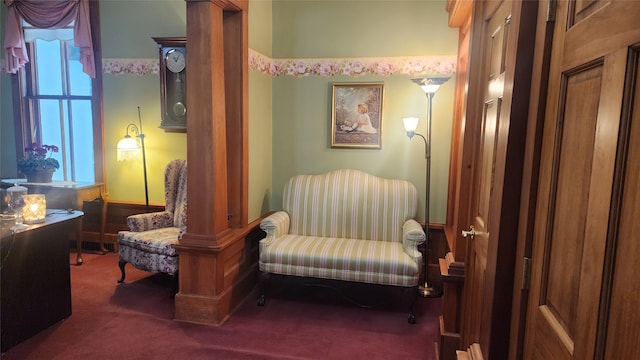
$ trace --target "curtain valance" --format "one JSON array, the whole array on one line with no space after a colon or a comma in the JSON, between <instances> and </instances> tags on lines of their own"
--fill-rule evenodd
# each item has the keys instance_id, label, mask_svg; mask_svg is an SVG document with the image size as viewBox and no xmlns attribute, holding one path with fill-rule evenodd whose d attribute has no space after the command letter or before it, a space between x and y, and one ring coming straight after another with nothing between
<instances>
[{"instance_id":1,"label":"curtain valance","mask_svg":"<svg viewBox=\"0 0 640 360\"><path fill-rule=\"evenodd\" d=\"M7 72L15 73L29 61L27 53L21 19L36 27L54 29L65 27L74 21L74 43L80 50L80 62L83 67L83 71L95 79L95 64L93 51L89 9L89 0L4 0L7 7L6 34L4 46L6 55L5 59Z\"/></svg>"}]
</instances>

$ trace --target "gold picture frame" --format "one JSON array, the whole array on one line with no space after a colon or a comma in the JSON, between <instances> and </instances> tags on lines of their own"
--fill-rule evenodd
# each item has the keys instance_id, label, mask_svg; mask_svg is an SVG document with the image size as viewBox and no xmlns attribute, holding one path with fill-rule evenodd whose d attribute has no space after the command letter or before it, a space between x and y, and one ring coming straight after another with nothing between
<instances>
[{"instance_id":1,"label":"gold picture frame","mask_svg":"<svg viewBox=\"0 0 640 360\"><path fill-rule=\"evenodd\" d=\"M339 84L332 84L331 144L331 148L358 148L381 149L382 127L382 110L384 83L361 83Z\"/></svg>"}]
</instances>

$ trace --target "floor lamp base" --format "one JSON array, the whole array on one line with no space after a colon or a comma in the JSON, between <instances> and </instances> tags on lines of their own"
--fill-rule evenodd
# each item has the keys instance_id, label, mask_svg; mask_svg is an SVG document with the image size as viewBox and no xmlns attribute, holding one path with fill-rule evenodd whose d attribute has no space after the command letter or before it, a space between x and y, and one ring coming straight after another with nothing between
<instances>
[{"instance_id":1,"label":"floor lamp base","mask_svg":"<svg viewBox=\"0 0 640 360\"><path fill-rule=\"evenodd\" d=\"M425 283L425 284L418 287L418 293L421 297L428 298L438 297L442 296L442 291L439 289L429 285Z\"/></svg>"}]
</instances>

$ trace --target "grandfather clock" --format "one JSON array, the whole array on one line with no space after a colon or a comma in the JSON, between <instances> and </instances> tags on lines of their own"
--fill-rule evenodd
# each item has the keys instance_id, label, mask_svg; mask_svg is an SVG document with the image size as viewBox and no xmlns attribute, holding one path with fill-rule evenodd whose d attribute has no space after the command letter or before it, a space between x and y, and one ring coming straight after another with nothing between
<instances>
[{"instance_id":1,"label":"grandfather clock","mask_svg":"<svg viewBox=\"0 0 640 360\"><path fill-rule=\"evenodd\" d=\"M161 112L162 118L160 127L168 132L186 132L187 120L186 85L186 37L154 37L153 40L158 44L159 50L159 64L161 107Z\"/></svg>"}]
</instances>

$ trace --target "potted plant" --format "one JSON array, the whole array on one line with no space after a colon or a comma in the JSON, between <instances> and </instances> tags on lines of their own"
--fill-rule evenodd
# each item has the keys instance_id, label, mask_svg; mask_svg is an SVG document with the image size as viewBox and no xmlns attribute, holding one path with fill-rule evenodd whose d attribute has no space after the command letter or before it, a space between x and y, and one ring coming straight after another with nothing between
<instances>
[{"instance_id":1,"label":"potted plant","mask_svg":"<svg viewBox=\"0 0 640 360\"><path fill-rule=\"evenodd\" d=\"M35 182L40 183L51 182L54 171L59 168L59 161L52 157L52 154L59 151L58 147L54 145L39 145L38 143L34 143L29 147L25 148L25 158L18 161L17 165L19 172L25 175L28 182Z\"/></svg>"}]
</instances>

